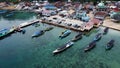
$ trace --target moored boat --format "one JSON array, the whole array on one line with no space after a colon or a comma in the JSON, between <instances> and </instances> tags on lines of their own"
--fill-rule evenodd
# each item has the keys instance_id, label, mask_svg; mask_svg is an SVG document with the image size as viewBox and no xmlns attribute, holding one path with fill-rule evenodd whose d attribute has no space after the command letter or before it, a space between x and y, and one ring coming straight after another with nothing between
<instances>
[{"instance_id":1,"label":"moored boat","mask_svg":"<svg viewBox=\"0 0 120 68\"><path fill-rule=\"evenodd\" d=\"M94 41L97 41L101 39L102 35L102 33L99 33L95 36Z\"/></svg>"},{"instance_id":2,"label":"moored boat","mask_svg":"<svg viewBox=\"0 0 120 68\"><path fill-rule=\"evenodd\" d=\"M93 42L90 42L88 46L84 49L84 52L90 51L92 49L96 46L96 41L91 41Z\"/></svg>"},{"instance_id":3,"label":"moored boat","mask_svg":"<svg viewBox=\"0 0 120 68\"><path fill-rule=\"evenodd\" d=\"M75 42L70 42L72 41L68 42L65 44L61 46L55 50L54 49L53 54L56 54L61 52L72 46L74 43Z\"/></svg>"},{"instance_id":4,"label":"moored boat","mask_svg":"<svg viewBox=\"0 0 120 68\"><path fill-rule=\"evenodd\" d=\"M49 31L53 29L55 27L50 26L52 27L48 27L44 30L46 31Z\"/></svg>"},{"instance_id":5,"label":"moored boat","mask_svg":"<svg viewBox=\"0 0 120 68\"><path fill-rule=\"evenodd\" d=\"M31 36L33 37L37 37L44 34L45 31L44 30L40 30L36 32Z\"/></svg>"},{"instance_id":6,"label":"moored boat","mask_svg":"<svg viewBox=\"0 0 120 68\"><path fill-rule=\"evenodd\" d=\"M61 37L61 39L66 37L72 32L69 30L65 30L64 33L63 31L59 37L60 39Z\"/></svg>"},{"instance_id":7,"label":"moored boat","mask_svg":"<svg viewBox=\"0 0 120 68\"><path fill-rule=\"evenodd\" d=\"M107 34L107 33L109 29L109 27L106 27L104 30L103 34Z\"/></svg>"},{"instance_id":8,"label":"moored boat","mask_svg":"<svg viewBox=\"0 0 120 68\"><path fill-rule=\"evenodd\" d=\"M82 38L82 33L80 33L76 35L71 41L75 42L76 41Z\"/></svg>"},{"instance_id":9,"label":"moored boat","mask_svg":"<svg viewBox=\"0 0 120 68\"><path fill-rule=\"evenodd\" d=\"M11 33L16 29L13 28L8 28L0 30L0 38L5 36Z\"/></svg>"},{"instance_id":10,"label":"moored boat","mask_svg":"<svg viewBox=\"0 0 120 68\"><path fill-rule=\"evenodd\" d=\"M110 50L114 45L115 39L114 41L113 39L109 41L106 46L106 50Z\"/></svg>"}]
</instances>

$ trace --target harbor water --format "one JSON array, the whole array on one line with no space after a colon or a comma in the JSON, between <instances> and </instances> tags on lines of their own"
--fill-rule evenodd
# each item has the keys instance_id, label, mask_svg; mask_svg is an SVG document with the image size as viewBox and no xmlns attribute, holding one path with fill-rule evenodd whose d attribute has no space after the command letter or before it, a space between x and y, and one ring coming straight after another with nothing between
<instances>
[{"instance_id":1,"label":"harbor water","mask_svg":"<svg viewBox=\"0 0 120 68\"><path fill-rule=\"evenodd\" d=\"M76 42L75 43L73 46L63 52L56 55L53 55L52 53L55 49L64 44L73 38L77 33L77 32L72 31L72 32L68 37L61 39L59 39L59 34L60 36L61 32L65 30L65 29L58 27L54 26L54 29L51 30L44 33L43 35L36 38L32 38L31 36L35 31L44 29L49 26L52 26L46 24L40 23L40 26L36 27L33 25L32 25L22 29L25 29L27 33L23 34L18 32L14 33L9 36L5 37L4 39L0 39L0 68L119 68L120 66L120 58L119 60L120 54L120 41L119 43L120 37L120 32L112 29L109 29L108 33L105 36L104 34L99 42L98 40L96 47L92 50L86 53L84 52L84 48L88 46L88 45L94 38L97 33L103 32L104 27L100 27L100 30L98 31L95 29L91 30L90 32L83 35L82 39ZM18 25L21 23L31 21L36 19L36 14L32 13L24 12L14 12L16 13L12 16L8 18L7 18L2 15L0 17L0 29L11 27L14 25ZM111 50L107 51L105 49L106 44L112 39L116 40L115 41L115 44L113 48Z\"/></svg>"}]
</instances>

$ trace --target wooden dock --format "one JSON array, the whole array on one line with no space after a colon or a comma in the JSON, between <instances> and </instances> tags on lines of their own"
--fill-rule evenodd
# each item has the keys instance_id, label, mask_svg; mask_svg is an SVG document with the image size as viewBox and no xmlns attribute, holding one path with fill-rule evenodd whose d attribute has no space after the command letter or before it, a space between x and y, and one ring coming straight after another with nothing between
<instances>
[{"instance_id":1,"label":"wooden dock","mask_svg":"<svg viewBox=\"0 0 120 68\"><path fill-rule=\"evenodd\" d=\"M41 22L39 21L41 20L33 20L33 21L21 23L22 24L18 25L19 28L23 28L30 25L37 23Z\"/></svg>"},{"instance_id":2,"label":"wooden dock","mask_svg":"<svg viewBox=\"0 0 120 68\"><path fill-rule=\"evenodd\" d=\"M41 20L41 23L44 23L56 26L68 29L76 31L84 31L86 29L84 29L80 27L81 28L77 28L70 26L68 26L60 24L54 22L44 21L46 20Z\"/></svg>"}]
</instances>

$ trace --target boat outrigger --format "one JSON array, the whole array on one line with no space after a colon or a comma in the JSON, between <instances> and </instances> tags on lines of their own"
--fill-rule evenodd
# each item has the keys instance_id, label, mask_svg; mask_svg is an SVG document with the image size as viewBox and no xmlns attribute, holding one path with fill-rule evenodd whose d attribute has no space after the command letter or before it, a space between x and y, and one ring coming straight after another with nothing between
<instances>
[{"instance_id":1,"label":"boat outrigger","mask_svg":"<svg viewBox=\"0 0 120 68\"><path fill-rule=\"evenodd\" d=\"M96 46L96 41L91 41L93 42L90 42L88 46L84 49L84 52L90 51L92 49Z\"/></svg>"},{"instance_id":2,"label":"boat outrigger","mask_svg":"<svg viewBox=\"0 0 120 68\"><path fill-rule=\"evenodd\" d=\"M114 41L113 39L109 41L106 46L106 50L110 50L114 45L115 39Z\"/></svg>"},{"instance_id":3,"label":"boat outrigger","mask_svg":"<svg viewBox=\"0 0 120 68\"><path fill-rule=\"evenodd\" d=\"M74 43L75 42L70 42L72 41L68 42L62 46L53 51L53 54L56 54L61 52L72 46Z\"/></svg>"}]
</instances>

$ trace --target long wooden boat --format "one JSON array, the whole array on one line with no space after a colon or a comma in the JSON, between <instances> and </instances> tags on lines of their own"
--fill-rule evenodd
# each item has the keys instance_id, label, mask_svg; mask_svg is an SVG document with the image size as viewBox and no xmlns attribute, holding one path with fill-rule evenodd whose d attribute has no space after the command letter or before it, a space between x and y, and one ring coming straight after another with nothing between
<instances>
[{"instance_id":1,"label":"long wooden boat","mask_svg":"<svg viewBox=\"0 0 120 68\"><path fill-rule=\"evenodd\" d=\"M109 29L109 27L106 27L104 30L103 34L107 34Z\"/></svg>"},{"instance_id":2,"label":"long wooden boat","mask_svg":"<svg viewBox=\"0 0 120 68\"><path fill-rule=\"evenodd\" d=\"M85 52L92 50L96 45L96 41L91 41L93 42L90 42L88 46L84 49L84 53Z\"/></svg>"},{"instance_id":3,"label":"long wooden boat","mask_svg":"<svg viewBox=\"0 0 120 68\"><path fill-rule=\"evenodd\" d=\"M55 50L54 49L53 54L56 54L61 52L67 49L73 45L74 43L75 42L70 42L72 41L68 42L65 44L61 46Z\"/></svg>"},{"instance_id":4,"label":"long wooden boat","mask_svg":"<svg viewBox=\"0 0 120 68\"><path fill-rule=\"evenodd\" d=\"M106 50L110 50L114 45L115 39L114 41L113 39L109 41L106 46Z\"/></svg>"},{"instance_id":5,"label":"long wooden boat","mask_svg":"<svg viewBox=\"0 0 120 68\"><path fill-rule=\"evenodd\" d=\"M97 41L101 39L102 35L102 33L99 33L95 36L94 41Z\"/></svg>"},{"instance_id":6,"label":"long wooden boat","mask_svg":"<svg viewBox=\"0 0 120 68\"><path fill-rule=\"evenodd\" d=\"M76 42L78 40L82 38L82 33L78 33L71 41Z\"/></svg>"}]
</instances>

